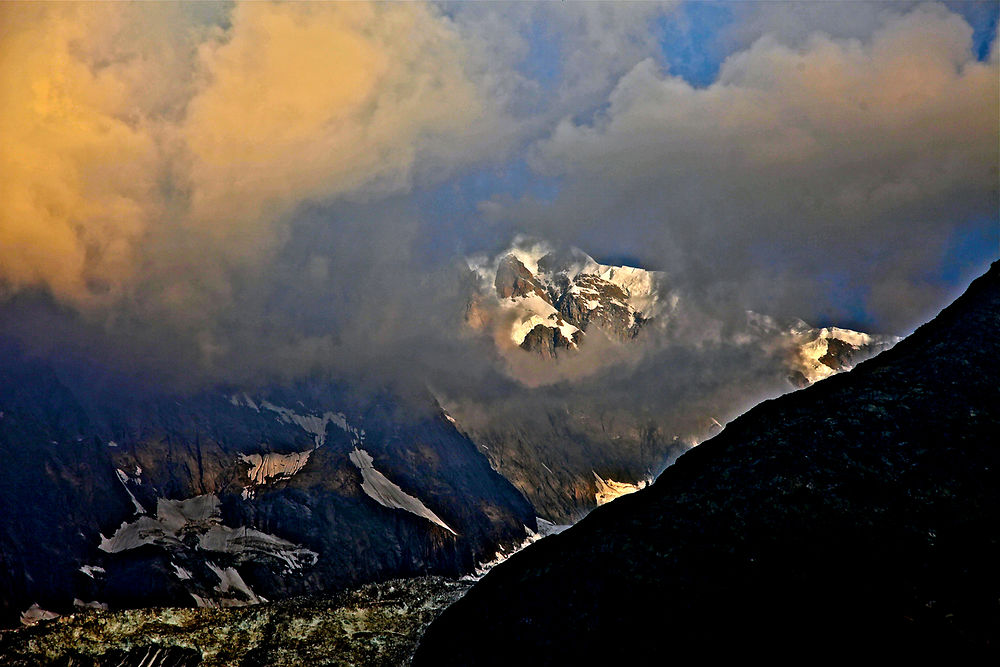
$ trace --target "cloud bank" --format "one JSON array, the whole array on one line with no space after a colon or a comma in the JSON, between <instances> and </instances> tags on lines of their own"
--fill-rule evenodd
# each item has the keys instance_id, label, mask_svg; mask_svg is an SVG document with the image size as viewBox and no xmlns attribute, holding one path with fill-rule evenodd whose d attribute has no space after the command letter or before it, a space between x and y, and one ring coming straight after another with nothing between
<instances>
[{"instance_id":1,"label":"cloud bank","mask_svg":"<svg viewBox=\"0 0 1000 667\"><path fill-rule=\"evenodd\" d=\"M38 7L6 5L2 65L3 200L0 224L0 276L11 289L42 285L62 299L85 306L130 289L152 265L177 261L185 274L191 269L176 255L211 247L216 261L253 262L281 242L288 217L300 203L346 196L363 197L408 190L419 159L427 170L448 151L435 150L435 143L457 143L485 113L474 85L463 73L463 46L448 21L424 5L238 3L224 16L204 17L196 9L173 5L142 7L49 4Z\"/></svg>"},{"instance_id":2,"label":"cloud bank","mask_svg":"<svg viewBox=\"0 0 1000 667\"><path fill-rule=\"evenodd\" d=\"M469 386L486 381L501 360L460 326L468 291L460 256L502 248L518 230L607 259L621 256L661 270L706 302L810 319L855 317L862 310L881 331L902 333L942 302L947 288L927 276L969 229L987 239L996 230L999 56L976 57L971 24L942 5L863 5L848 11L796 5L788 12L737 9L713 46L728 49L712 84L697 87L671 72L659 28L685 8L673 3L562 5L377 3L5 4L0 11L0 330L62 355L67 347L131 370L148 367L175 379L234 380L326 372L418 378ZM547 197L528 196L540 182Z\"/></svg>"},{"instance_id":3,"label":"cloud bank","mask_svg":"<svg viewBox=\"0 0 1000 667\"><path fill-rule=\"evenodd\" d=\"M622 77L607 99L606 110L589 124L566 118L534 150L534 164L540 172L563 178L566 184L555 205L520 202L501 207L497 215L520 221L532 234L589 240L588 246L633 256L654 267L690 274L691 281L706 284L722 280L743 283L770 303L788 297L788 307L808 314L826 272L843 271L858 285L873 284L868 303L889 330L909 325L940 295L921 294L921 274L934 265L958 221L980 216L995 220L997 193L998 60L996 46L987 62L976 61L971 48L972 28L960 17L938 6L923 6L903 15L881 14L882 25L868 40L836 39L816 32L793 48L767 34L725 60L713 85L697 89L647 58Z\"/></svg>"}]
</instances>

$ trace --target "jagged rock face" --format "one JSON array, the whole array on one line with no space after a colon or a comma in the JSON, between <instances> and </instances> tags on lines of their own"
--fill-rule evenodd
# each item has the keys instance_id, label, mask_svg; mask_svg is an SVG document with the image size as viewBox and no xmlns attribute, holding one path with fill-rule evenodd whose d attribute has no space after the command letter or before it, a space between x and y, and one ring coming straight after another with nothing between
<instances>
[{"instance_id":1,"label":"jagged rock face","mask_svg":"<svg viewBox=\"0 0 1000 667\"><path fill-rule=\"evenodd\" d=\"M0 452L7 464L0 472L0 611L3 625L12 625L31 604L61 614L74 610L74 601L110 605L111 609L153 605L238 605L297 595L337 591L349 585L403 575L438 574L459 575L492 558L498 546L519 543L535 525L534 511L522 495L490 467L487 459L427 398L426 405L408 408L390 394L358 401L346 388L318 381L268 388L251 395L220 389L184 396L107 397L73 392L48 366L26 359L11 347L0 365Z\"/></svg>"},{"instance_id":2,"label":"jagged rock face","mask_svg":"<svg viewBox=\"0 0 1000 667\"><path fill-rule=\"evenodd\" d=\"M497 268L494 284L499 298L504 299L529 296L535 294L551 305L551 300L549 296L529 270L513 255L507 255L500 262Z\"/></svg>"},{"instance_id":3,"label":"jagged rock face","mask_svg":"<svg viewBox=\"0 0 1000 667\"><path fill-rule=\"evenodd\" d=\"M654 273L628 267L614 267L600 265L576 250L570 262L551 253L535 257L530 269L514 252L502 255L490 270L491 284L502 309L516 314L511 335L516 344L545 358L554 358L553 349L576 349L584 337L584 332L593 323L612 338L624 340L634 339L652 314L642 314L641 309L650 309L656 300L648 298L656 278ZM478 304L470 315L481 316L483 304ZM548 332L538 331L539 325L548 328ZM642 293L632 294L632 288L636 288Z\"/></svg>"},{"instance_id":4,"label":"jagged rock face","mask_svg":"<svg viewBox=\"0 0 1000 667\"><path fill-rule=\"evenodd\" d=\"M575 333L572 338L567 338L558 327L550 327L543 324L539 324L530 330L519 346L528 351L535 352L544 358L550 359L556 357L559 350L567 350L574 349L579 338L580 332Z\"/></svg>"},{"instance_id":5,"label":"jagged rock face","mask_svg":"<svg viewBox=\"0 0 1000 667\"><path fill-rule=\"evenodd\" d=\"M996 264L954 304L894 348L846 373L760 405L733 422L720 435L685 454L650 487L596 510L575 527L536 544L492 571L428 629L414 665L510 664L529 654L537 664L561 664L626 657L633 661L660 661L667 654L725 657L764 655L782 662L813 655L892 655L896 661L938 655L962 662L995 654L1000 640L1000 413L1000 344L994 334L1000 322L1000 262Z\"/></svg>"},{"instance_id":6,"label":"jagged rock face","mask_svg":"<svg viewBox=\"0 0 1000 667\"><path fill-rule=\"evenodd\" d=\"M146 609L130 611L83 613L0 635L0 662L11 667L34 667L39 664L76 665L84 667L227 667L231 665L266 665L273 667L325 664L381 666L408 664L418 637L429 622L470 587L471 582L429 577L372 584L328 598L299 599L240 608L220 609Z\"/></svg>"},{"instance_id":7,"label":"jagged rock face","mask_svg":"<svg viewBox=\"0 0 1000 667\"><path fill-rule=\"evenodd\" d=\"M850 365L852 359L859 348L847 342L837 338L830 338L827 343L828 347L826 353L817 360L835 371L839 371Z\"/></svg>"},{"instance_id":8,"label":"jagged rock face","mask_svg":"<svg viewBox=\"0 0 1000 667\"><path fill-rule=\"evenodd\" d=\"M590 323L596 323L603 329L620 339L628 340L636 337L647 320L628 304L630 296L626 289L592 274L582 274L576 278L573 285L560 296L557 303L559 311L568 321L578 326L585 332Z\"/></svg>"},{"instance_id":9,"label":"jagged rock face","mask_svg":"<svg viewBox=\"0 0 1000 667\"><path fill-rule=\"evenodd\" d=\"M539 389L526 395L525 401L538 403L538 411L526 412L521 401L494 403L488 415L477 418L475 413L457 412L459 426L467 430L499 472L525 494L541 517L560 524L574 523L599 504L603 490L596 478L609 479L632 484L647 482L692 445L659 428L655 421L642 419L642 414L593 410L585 403L579 407L579 412L563 410L561 402L544 403L546 390Z\"/></svg>"}]
</instances>

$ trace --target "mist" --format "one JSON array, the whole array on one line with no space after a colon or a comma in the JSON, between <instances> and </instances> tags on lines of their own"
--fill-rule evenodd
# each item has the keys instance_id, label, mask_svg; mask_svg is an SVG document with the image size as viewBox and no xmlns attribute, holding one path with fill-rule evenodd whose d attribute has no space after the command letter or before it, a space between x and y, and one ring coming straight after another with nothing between
<instances>
[{"instance_id":1,"label":"mist","mask_svg":"<svg viewBox=\"0 0 1000 667\"><path fill-rule=\"evenodd\" d=\"M700 382L725 395L724 380L766 372L712 338L747 309L819 323L856 322L877 333L904 334L938 310L999 252L997 23L984 30L962 6L873 4L819 11L812 3L795 3L779 14L761 6L734 10L712 39L698 44L691 5L677 4L548 6L427 4L33 5L9 3L0 8L3 45L0 55L0 333L53 362L78 362L142 385L188 390L215 384L252 386L318 376L337 377L364 387L430 387L439 395L513 396L524 389L551 396L560 383L613 404L681 415L676 391ZM520 231L597 256L625 256L658 271L704 309L687 313L670 342L623 347L595 337L587 350L545 366L468 329L463 318L474 284L464 258L500 250ZM709 84L692 80L663 40L681 34L717 61ZM719 406L747 402L728 394Z\"/></svg>"}]
</instances>

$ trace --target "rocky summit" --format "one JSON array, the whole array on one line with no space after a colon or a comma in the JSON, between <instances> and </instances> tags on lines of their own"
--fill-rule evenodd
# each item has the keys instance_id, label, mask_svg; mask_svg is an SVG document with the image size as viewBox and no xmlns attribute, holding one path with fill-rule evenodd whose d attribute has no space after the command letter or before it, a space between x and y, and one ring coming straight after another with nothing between
<instances>
[{"instance_id":1,"label":"rocky summit","mask_svg":"<svg viewBox=\"0 0 1000 667\"><path fill-rule=\"evenodd\" d=\"M491 572L430 627L417 653L415 665L517 664L526 656L535 664L568 664L606 660L661 663L675 656L763 658L803 662L847 656L898 661L944 656L954 663L996 654L1000 648L1000 386L1000 262L950 307L890 350L848 372L762 404L729 424L722 433L679 458L652 486L598 509L577 525L522 552Z\"/></svg>"}]
</instances>

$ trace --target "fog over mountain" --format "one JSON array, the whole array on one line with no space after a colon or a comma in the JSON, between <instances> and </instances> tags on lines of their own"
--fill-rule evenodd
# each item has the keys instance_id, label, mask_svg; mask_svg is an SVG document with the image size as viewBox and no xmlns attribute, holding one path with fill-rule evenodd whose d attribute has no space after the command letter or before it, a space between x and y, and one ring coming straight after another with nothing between
<instances>
[{"instance_id":1,"label":"fog over mountain","mask_svg":"<svg viewBox=\"0 0 1000 667\"><path fill-rule=\"evenodd\" d=\"M332 626L371 596L389 601L383 621L406 628L385 655L405 655L429 619L468 587L433 578L394 588L394 577L475 577L507 555L649 485L685 452L714 436L754 405L841 374L894 345L956 297L1000 255L1000 55L997 2L802 2L521 3L465 2L0 3L0 460L0 628L98 608L246 606L361 590L321 608ZM413 596L437 600L420 619L406 617ZM124 642L109 659L146 660ZM316 600L272 608L308 616ZM269 623L269 609L242 618ZM169 660L197 660L188 647Z\"/></svg>"},{"instance_id":2,"label":"fog over mountain","mask_svg":"<svg viewBox=\"0 0 1000 667\"><path fill-rule=\"evenodd\" d=\"M666 654L736 658L754 654L784 661L823 650L826 655L890 654L919 660L931 655L977 663L997 656L1000 580L993 565L1000 550L998 480L1000 422L997 347L991 332L1000 320L1000 261L943 312L892 349L846 373L752 408L715 437L684 455L650 487L597 510L568 530L521 552L489 573L429 627L413 663L420 665L505 665L528 654L536 664L565 664L583 660L612 661L624 654L642 662L661 661Z\"/></svg>"},{"instance_id":3,"label":"fog over mountain","mask_svg":"<svg viewBox=\"0 0 1000 667\"><path fill-rule=\"evenodd\" d=\"M157 382L180 384L297 377L319 371L392 380L481 385L495 369L458 326L466 300L462 257L502 249L518 231L609 260L668 272L673 280L713 301L819 324L844 323L881 333L904 334L959 290L997 249L997 73L996 17L969 3L815 6L719 5L719 17L697 4L540 6L469 5L25 5L5 4L2 62L3 205L0 209L0 286L3 330L50 357L81 356Z\"/></svg>"}]
</instances>

